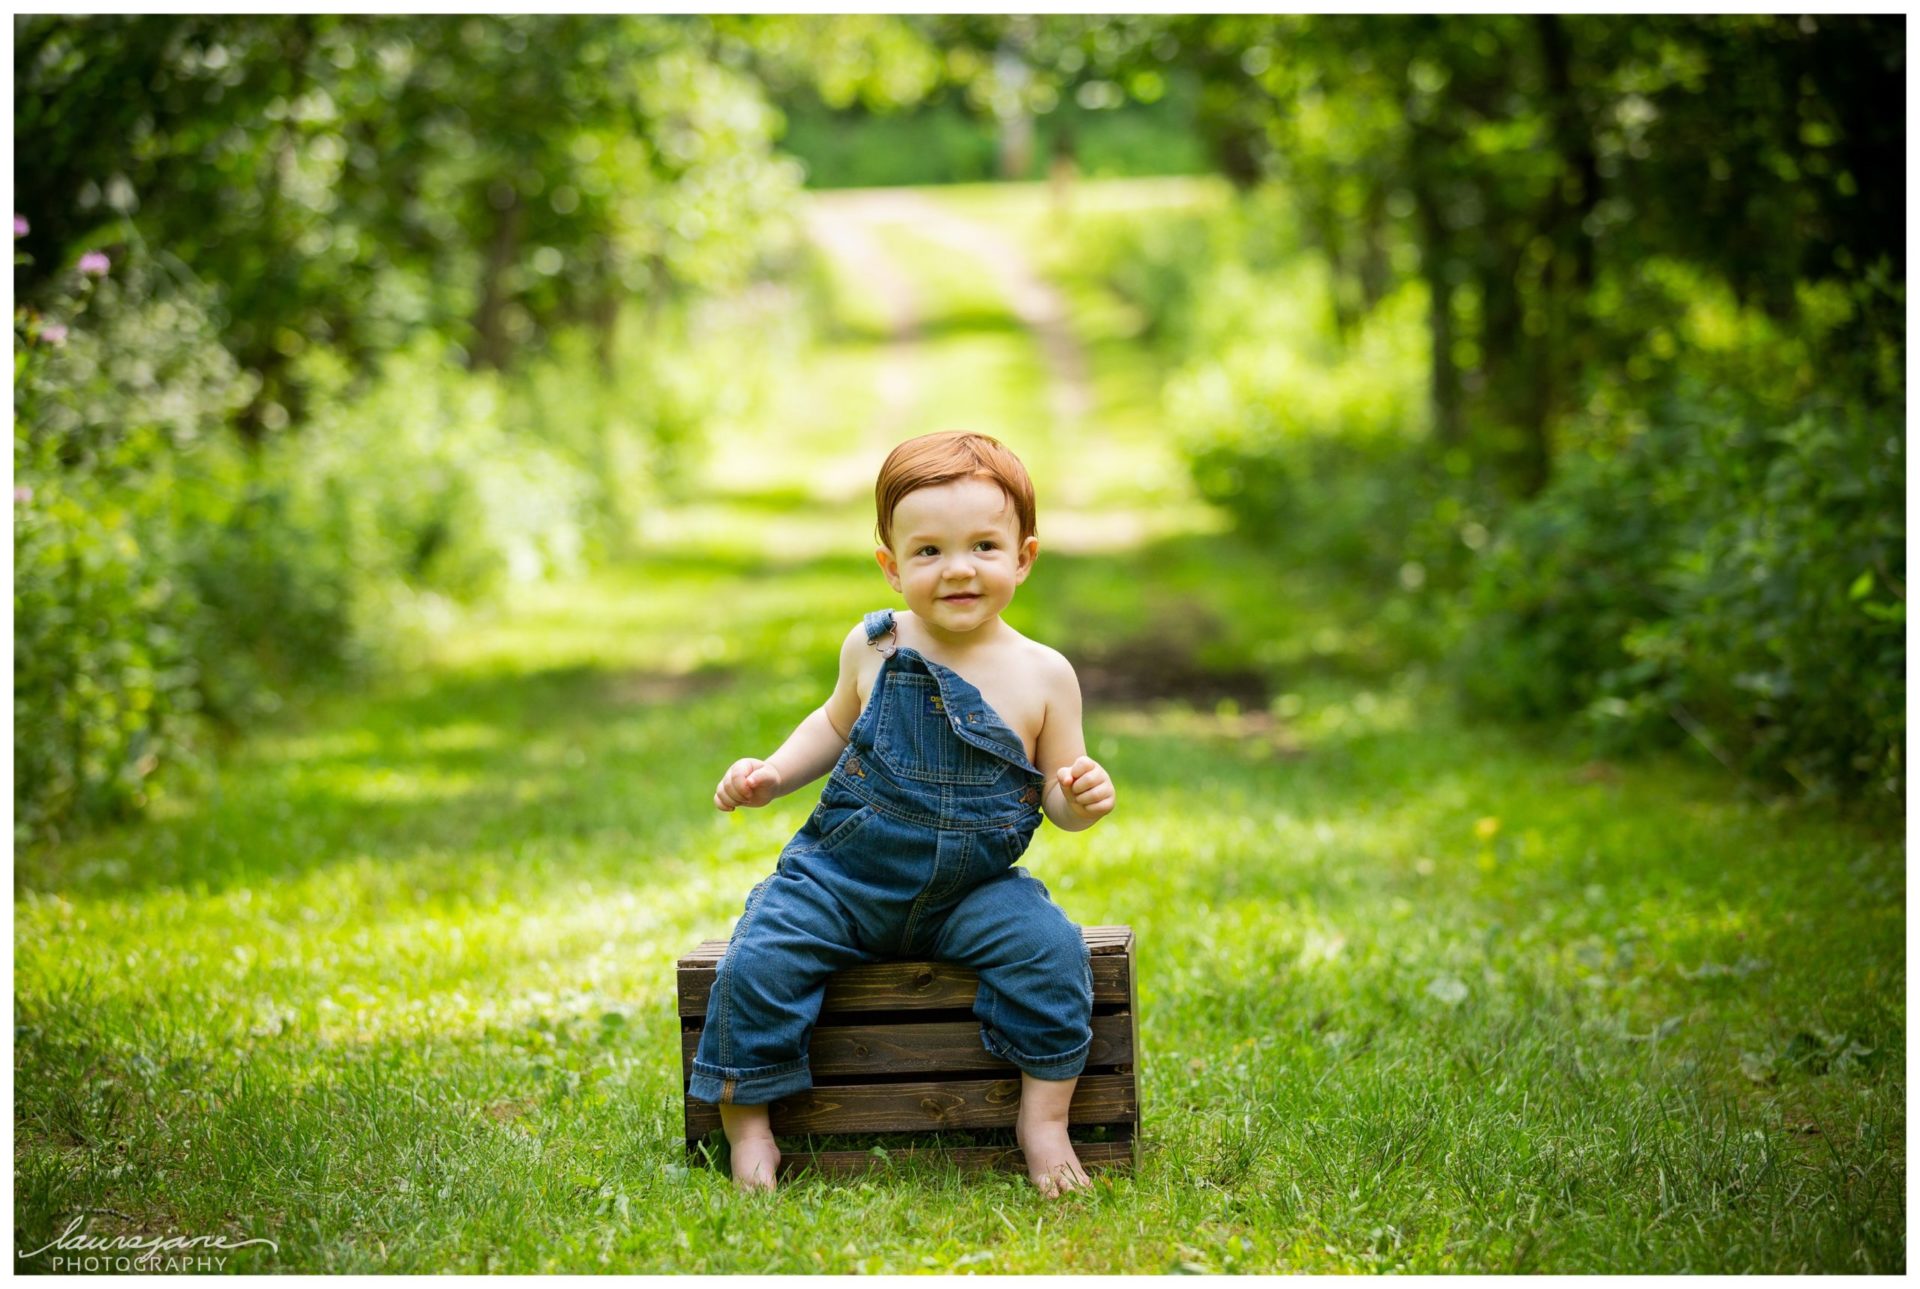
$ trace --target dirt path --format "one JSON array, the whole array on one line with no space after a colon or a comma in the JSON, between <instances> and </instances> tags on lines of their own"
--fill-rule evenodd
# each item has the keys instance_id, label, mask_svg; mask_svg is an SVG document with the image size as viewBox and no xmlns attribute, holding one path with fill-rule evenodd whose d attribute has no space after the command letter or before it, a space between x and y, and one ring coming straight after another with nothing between
<instances>
[{"instance_id":1,"label":"dirt path","mask_svg":"<svg viewBox=\"0 0 1920 1289\"><path fill-rule=\"evenodd\" d=\"M874 235L871 223L847 216L852 212L838 201L810 203L806 219L808 235L830 255L846 264L854 278L864 284L880 301L890 329L890 339L875 379L882 410L874 427L877 436L891 444L912 416L917 401L912 377L913 351L919 340L923 318L919 295L911 278L901 271Z\"/></svg>"},{"instance_id":2,"label":"dirt path","mask_svg":"<svg viewBox=\"0 0 1920 1289\"><path fill-rule=\"evenodd\" d=\"M911 359L922 321L913 284L880 244L876 229L883 224L903 224L924 237L980 263L1003 293L1015 317L1033 334L1049 374L1049 404L1057 429L1072 429L1093 409L1093 391L1087 355L1068 325L1065 299L1036 273L1018 244L990 226L954 213L911 189L872 189L821 194L809 205L808 232L828 252L849 265L880 296L893 323L893 343L879 374L882 409L876 436L891 445L905 432L913 410Z\"/></svg>"}]
</instances>

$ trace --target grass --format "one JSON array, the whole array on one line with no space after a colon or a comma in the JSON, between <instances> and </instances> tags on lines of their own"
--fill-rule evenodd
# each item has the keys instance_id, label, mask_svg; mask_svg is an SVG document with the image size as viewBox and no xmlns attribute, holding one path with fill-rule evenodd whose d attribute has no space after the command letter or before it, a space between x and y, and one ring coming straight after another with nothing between
<instances>
[{"instance_id":1,"label":"grass","mask_svg":"<svg viewBox=\"0 0 1920 1289\"><path fill-rule=\"evenodd\" d=\"M915 1161L855 1182L805 1181L754 1197L683 1158L672 961L696 941L721 934L815 798L810 787L762 811L715 814L711 785L733 756L767 753L827 691L838 639L862 611L892 602L865 552L871 517L852 501L784 493L808 463L772 423L736 428L761 484L727 493L724 460L708 463L705 526L667 530L654 560L526 594L447 639L413 675L375 693L341 694L239 748L211 794L154 823L15 857L15 1245L31 1251L83 1212L95 1231L272 1237L228 1256L226 1270L775 1272L1904 1271L1904 849L1892 830L1747 798L1701 758L1596 764L1560 735L1475 723L1373 632L1361 590L1342 601L1223 533L1192 532L1044 556L1009 619L1108 677L1086 732L1121 790L1115 816L1083 835L1043 828L1026 860L1077 922L1130 922L1139 934L1144 1166L1052 1206L1018 1176L966 1175ZM1150 434L1121 440L1101 503L1131 505L1126 479L1177 479ZM915 359L938 382L965 368L971 331L928 332ZM1192 662L1183 701L1142 699L1168 656ZM1210 696L1203 681L1252 672L1269 684L1264 702ZM857 359L836 347L817 377L845 384ZM1073 455L1055 453L1039 480L1043 506ZM1094 363L1103 394L1124 365ZM770 538L802 519L805 541Z\"/></svg>"}]
</instances>

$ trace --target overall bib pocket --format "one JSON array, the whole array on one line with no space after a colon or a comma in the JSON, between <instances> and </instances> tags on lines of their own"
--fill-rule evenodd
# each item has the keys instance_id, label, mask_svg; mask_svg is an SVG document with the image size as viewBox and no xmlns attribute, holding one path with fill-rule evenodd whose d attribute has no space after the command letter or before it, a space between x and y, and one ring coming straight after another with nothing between
<instances>
[{"instance_id":1,"label":"overall bib pocket","mask_svg":"<svg viewBox=\"0 0 1920 1289\"><path fill-rule=\"evenodd\" d=\"M880 718L874 752L887 768L899 776L922 781L984 786L994 783L1008 767L1008 762L972 745L953 732L938 683L933 677L894 671L885 682L892 690Z\"/></svg>"}]
</instances>

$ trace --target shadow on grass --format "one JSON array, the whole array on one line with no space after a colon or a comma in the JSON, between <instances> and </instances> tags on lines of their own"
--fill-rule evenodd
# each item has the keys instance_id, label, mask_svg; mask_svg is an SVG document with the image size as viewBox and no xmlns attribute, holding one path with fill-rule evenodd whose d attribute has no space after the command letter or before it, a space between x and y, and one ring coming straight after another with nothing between
<instances>
[{"instance_id":1,"label":"shadow on grass","mask_svg":"<svg viewBox=\"0 0 1920 1289\"><path fill-rule=\"evenodd\" d=\"M735 672L720 667L683 675L569 666L525 673L437 674L426 687L397 689L343 712L322 709L300 725L265 732L222 767L211 788L181 815L118 828L17 857L15 889L122 895L170 886L215 893L255 883L297 881L334 865L367 861L425 872L441 870L461 850L506 859L544 847L634 860L633 847L669 855L684 847L711 787L712 766L685 756L689 740L708 747L744 716ZM663 797L688 804L664 813L648 806Z\"/></svg>"}]
</instances>

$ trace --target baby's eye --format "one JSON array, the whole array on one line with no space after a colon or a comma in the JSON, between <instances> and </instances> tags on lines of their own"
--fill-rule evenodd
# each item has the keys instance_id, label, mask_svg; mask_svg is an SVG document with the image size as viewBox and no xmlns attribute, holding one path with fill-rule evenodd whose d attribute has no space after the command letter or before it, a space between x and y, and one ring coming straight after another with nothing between
<instances>
[{"instance_id":1,"label":"baby's eye","mask_svg":"<svg viewBox=\"0 0 1920 1289\"><path fill-rule=\"evenodd\" d=\"M937 553L937 548L933 546L929 545L921 548L915 552L918 555L932 552Z\"/></svg>"},{"instance_id":2,"label":"baby's eye","mask_svg":"<svg viewBox=\"0 0 1920 1289\"><path fill-rule=\"evenodd\" d=\"M984 546L990 549L994 548L998 544L991 540L982 540L975 545Z\"/></svg>"}]
</instances>

